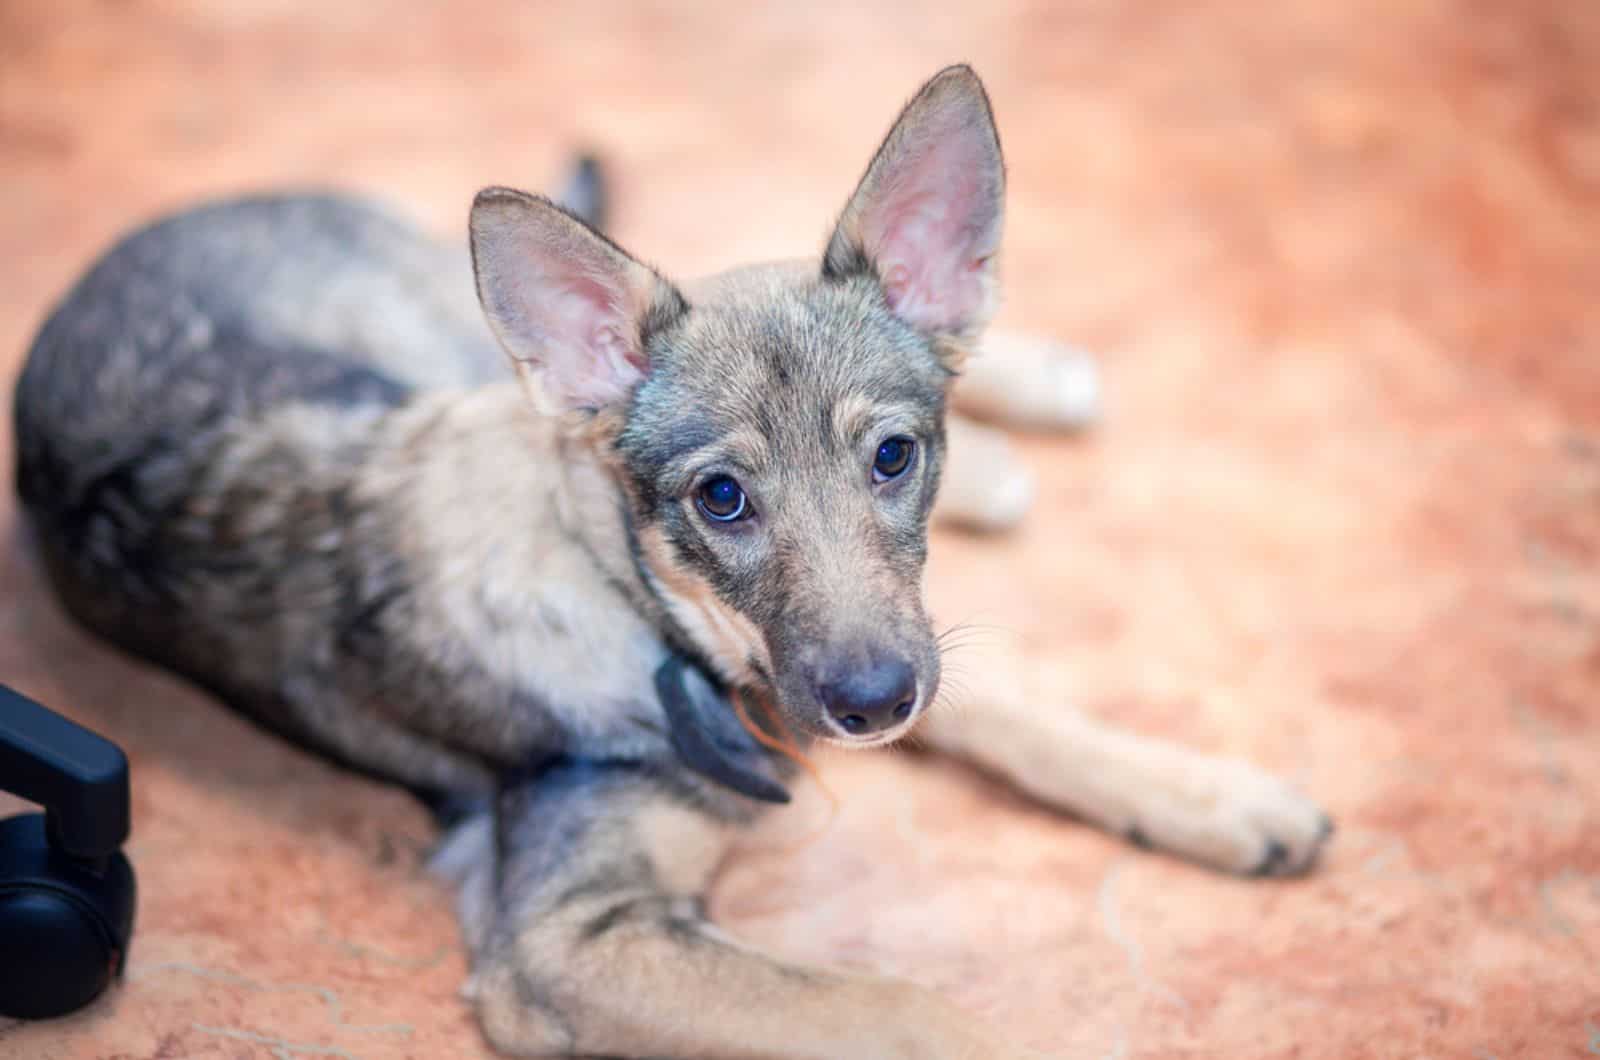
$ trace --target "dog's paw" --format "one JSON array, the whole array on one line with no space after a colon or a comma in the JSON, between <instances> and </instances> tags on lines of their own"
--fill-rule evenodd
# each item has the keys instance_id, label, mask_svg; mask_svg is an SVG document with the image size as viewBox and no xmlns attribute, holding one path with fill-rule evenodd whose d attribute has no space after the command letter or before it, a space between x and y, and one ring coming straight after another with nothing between
<instances>
[{"instance_id":1,"label":"dog's paw","mask_svg":"<svg viewBox=\"0 0 1600 1060\"><path fill-rule=\"evenodd\" d=\"M953 496L940 514L950 523L976 533L1002 533L1019 525L1033 505L1037 489L1035 477L1030 470L1019 465L994 467L986 482L975 483L961 496Z\"/></svg>"},{"instance_id":2,"label":"dog's paw","mask_svg":"<svg viewBox=\"0 0 1600 1060\"><path fill-rule=\"evenodd\" d=\"M949 452L945 474L935 509L940 520L946 524L977 532L994 533L1008 530L1020 523L1034 501L1036 486L1034 475L1024 464L1007 436L1000 432L960 418L952 418L948 424Z\"/></svg>"},{"instance_id":3,"label":"dog's paw","mask_svg":"<svg viewBox=\"0 0 1600 1060\"><path fill-rule=\"evenodd\" d=\"M1193 763L1145 805L1141 806L1126 830L1127 837L1137 845L1161 849L1228 872L1254 876L1285 876L1303 873L1311 867L1335 829L1331 818L1315 803L1278 778L1245 762L1209 758Z\"/></svg>"},{"instance_id":4,"label":"dog's paw","mask_svg":"<svg viewBox=\"0 0 1600 1060\"><path fill-rule=\"evenodd\" d=\"M1103 405L1100 369L1096 360L1083 350L1063 345L1053 345L1048 354L1051 372L1050 401L1045 407L1049 412L1048 418L1042 425L1065 429L1075 429L1091 426L1099 420Z\"/></svg>"},{"instance_id":5,"label":"dog's paw","mask_svg":"<svg viewBox=\"0 0 1600 1060\"><path fill-rule=\"evenodd\" d=\"M985 340L984 357L974 361L968 372L972 410L986 418L1012 426L1046 431L1077 430L1092 426L1102 417L1103 389L1098 361L1085 350L1053 340L1029 334L996 333ZM958 402L964 396L958 387Z\"/></svg>"}]
</instances>

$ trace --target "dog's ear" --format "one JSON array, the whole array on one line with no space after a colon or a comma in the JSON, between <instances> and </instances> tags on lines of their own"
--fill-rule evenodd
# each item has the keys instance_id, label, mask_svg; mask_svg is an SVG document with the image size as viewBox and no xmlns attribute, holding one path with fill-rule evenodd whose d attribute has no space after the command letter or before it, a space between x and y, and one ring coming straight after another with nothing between
<instances>
[{"instance_id":1,"label":"dog's ear","mask_svg":"<svg viewBox=\"0 0 1600 1060\"><path fill-rule=\"evenodd\" d=\"M649 370L646 336L686 309L681 294L658 274L546 199L506 188L488 188L475 196L469 224L478 295L492 329L520 372L535 374L542 390L561 409L599 410L622 401Z\"/></svg>"},{"instance_id":2,"label":"dog's ear","mask_svg":"<svg viewBox=\"0 0 1600 1060\"><path fill-rule=\"evenodd\" d=\"M964 342L974 340L995 309L996 265L1003 219L1004 166L989 101L979 78L968 66L952 66L933 77L908 104L883 143L843 213L829 243L823 265L824 276L835 279L870 271L877 278L894 313L927 335Z\"/></svg>"}]
</instances>

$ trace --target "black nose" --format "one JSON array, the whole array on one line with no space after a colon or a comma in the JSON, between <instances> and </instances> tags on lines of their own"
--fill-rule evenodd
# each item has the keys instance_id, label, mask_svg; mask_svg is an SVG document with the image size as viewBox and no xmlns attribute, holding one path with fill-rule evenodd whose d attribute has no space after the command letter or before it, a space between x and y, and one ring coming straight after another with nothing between
<instances>
[{"instance_id":1,"label":"black nose","mask_svg":"<svg viewBox=\"0 0 1600 1060\"><path fill-rule=\"evenodd\" d=\"M901 659L890 658L853 669L839 678L825 681L818 687L819 695L829 714L851 735L858 736L878 733L898 726L911 716L916 695L916 675L909 663Z\"/></svg>"}]
</instances>

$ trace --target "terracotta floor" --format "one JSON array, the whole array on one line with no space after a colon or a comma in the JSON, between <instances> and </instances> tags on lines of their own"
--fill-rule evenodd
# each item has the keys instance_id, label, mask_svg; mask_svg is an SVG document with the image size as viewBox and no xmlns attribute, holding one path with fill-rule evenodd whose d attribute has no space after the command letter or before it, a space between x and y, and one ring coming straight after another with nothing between
<instances>
[{"instance_id":1,"label":"terracotta floor","mask_svg":"<svg viewBox=\"0 0 1600 1060\"><path fill-rule=\"evenodd\" d=\"M1103 430L1081 441L1030 441L1044 496L1026 531L1005 541L940 540L933 574L941 618L977 620L1026 656L1042 709L1072 700L1144 730L1251 757L1289 774L1337 814L1342 829L1320 872L1300 882L1245 883L1136 851L1018 800L969 771L901 753L828 760L845 811L822 839L794 854L754 848L730 865L714 901L736 931L801 957L865 962L927 981L1032 1043L1066 1057L1573 1057L1600 1054L1600 38L1600 4L1361 0L928 4L583 4L173 3L0 1L0 373L7 383L41 314L87 258L123 227L201 194L293 180L381 189L442 229L460 230L470 192L485 182L541 184L575 143L602 146L621 181L617 233L640 253L682 273L814 248L898 103L939 64L968 57L990 82L1011 166L1008 322L1072 337L1103 353L1111 406ZM483 1052L456 988L464 973L446 895L419 871L429 829L405 798L338 774L257 734L184 686L115 657L68 626L13 540L10 490L0 502L0 676L121 739L134 757L141 920L128 983L89 1013L50 1026L0 1026L0 1055L24 1057L452 1057Z\"/></svg>"}]
</instances>

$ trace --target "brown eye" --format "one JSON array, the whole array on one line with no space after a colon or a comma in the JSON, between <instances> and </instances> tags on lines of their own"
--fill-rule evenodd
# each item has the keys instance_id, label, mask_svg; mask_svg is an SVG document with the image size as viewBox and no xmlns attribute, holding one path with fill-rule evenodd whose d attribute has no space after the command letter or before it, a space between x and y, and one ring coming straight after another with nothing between
<instances>
[{"instance_id":1,"label":"brown eye","mask_svg":"<svg viewBox=\"0 0 1600 1060\"><path fill-rule=\"evenodd\" d=\"M873 467L873 477L876 482L883 483L898 477L904 473L910 465L915 452L915 443L913 439L903 436L895 436L881 442L877 450Z\"/></svg>"},{"instance_id":2,"label":"brown eye","mask_svg":"<svg viewBox=\"0 0 1600 1060\"><path fill-rule=\"evenodd\" d=\"M735 480L727 476L717 476L705 482L700 488L697 495L697 505L708 518L718 522L735 522L747 514L746 494Z\"/></svg>"}]
</instances>

